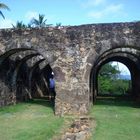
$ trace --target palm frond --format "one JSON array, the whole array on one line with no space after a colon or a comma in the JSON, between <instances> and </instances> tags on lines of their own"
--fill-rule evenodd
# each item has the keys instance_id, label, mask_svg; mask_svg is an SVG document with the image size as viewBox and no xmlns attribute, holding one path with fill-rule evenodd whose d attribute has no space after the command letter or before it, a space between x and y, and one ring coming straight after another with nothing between
<instances>
[{"instance_id":1,"label":"palm frond","mask_svg":"<svg viewBox=\"0 0 140 140\"><path fill-rule=\"evenodd\" d=\"M4 20L5 18L5 17L1 11L0 10L0 14L3 18Z\"/></svg>"},{"instance_id":2,"label":"palm frond","mask_svg":"<svg viewBox=\"0 0 140 140\"><path fill-rule=\"evenodd\" d=\"M10 8L6 5L2 3L0 3L0 8L3 9L10 10Z\"/></svg>"},{"instance_id":3,"label":"palm frond","mask_svg":"<svg viewBox=\"0 0 140 140\"><path fill-rule=\"evenodd\" d=\"M46 24L47 19L46 19L42 22Z\"/></svg>"},{"instance_id":4,"label":"palm frond","mask_svg":"<svg viewBox=\"0 0 140 140\"><path fill-rule=\"evenodd\" d=\"M39 21L37 19L33 18L31 21L32 26L33 25L37 25L38 26L39 25Z\"/></svg>"},{"instance_id":5,"label":"palm frond","mask_svg":"<svg viewBox=\"0 0 140 140\"><path fill-rule=\"evenodd\" d=\"M0 3L0 9L3 9L10 10L8 6L2 3ZM2 19L5 19L5 17L2 12L3 11L0 11L0 15L4 18Z\"/></svg>"},{"instance_id":6,"label":"palm frond","mask_svg":"<svg viewBox=\"0 0 140 140\"><path fill-rule=\"evenodd\" d=\"M35 27L46 27L46 23L47 19L44 19L45 15L41 14L39 14L38 19L33 18L31 21L31 25Z\"/></svg>"},{"instance_id":7,"label":"palm frond","mask_svg":"<svg viewBox=\"0 0 140 140\"><path fill-rule=\"evenodd\" d=\"M16 25L13 25L12 23L13 28L17 28L20 29L28 27L21 21L17 21Z\"/></svg>"}]
</instances>

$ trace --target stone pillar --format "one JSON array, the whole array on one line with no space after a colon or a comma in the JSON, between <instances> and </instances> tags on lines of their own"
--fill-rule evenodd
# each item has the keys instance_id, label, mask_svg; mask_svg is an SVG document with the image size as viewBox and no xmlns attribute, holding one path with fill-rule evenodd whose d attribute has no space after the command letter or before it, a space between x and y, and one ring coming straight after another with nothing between
<instances>
[{"instance_id":1,"label":"stone pillar","mask_svg":"<svg viewBox=\"0 0 140 140\"><path fill-rule=\"evenodd\" d=\"M0 82L0 107L10 105L16 104L16 97L14 92L10 91L10 90L6 84L5 86L5 83L1 81Z\"/></svg>"},{"instance_id":2,"label":"stone pillar","mask_svg":"<svg viewBox=\"0 0 140 140\"><path fill-rule=\"evenodd\" d=\"M138 100L138 97L140 101L140 76L139 69L135 68L134 68L132 72L132 85L133 91L132 95L134 95Z\"/></svg>"},{"instance_id":3,"label":"stone pillar","mask_svg":"<svg viewBox=\"0 0 140 140\"><path fill-rule=\"evenodd\" d=\"M70 84L68 85L67 83L63 82L64 83L60 82L62 83L56 83L56 93L55 108L55 114L58 115L70 114L86 114L88 112L89 106L89 97L88 88L86 84L80 83Z\"/></svg>"}]
</instances>

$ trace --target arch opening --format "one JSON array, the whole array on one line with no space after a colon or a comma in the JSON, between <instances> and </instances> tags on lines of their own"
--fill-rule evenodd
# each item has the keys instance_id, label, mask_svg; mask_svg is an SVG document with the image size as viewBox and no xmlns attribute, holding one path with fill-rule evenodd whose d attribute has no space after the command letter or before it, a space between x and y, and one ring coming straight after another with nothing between
<instances>
[{"instance_id":1,"label":"arch opening","mask_svg":"<svg viewBox=\"0 0 140 140\"><path fill-rule=\"evenodd\" d=\"M97 78L98 84L97 82L98 87L98 91L97 96L126 96L130 96L132 92L131 91L131 76L130 72L127 67L123 64L117 61L111 61L103 65L100 69L98 73Z\"/></svg>"},{"instance_id":2,"label":"arch opening","mask_svg":"<svg viewBox=\"0 0 140 140\"><path fill-rule=\"evenodd\" d=\"M106 51L98 57L93 66L92 71L91 69L90 82L90 100L93 104L95 102L96 98L99 93L99 91L98 78L100 69L106 64L110 62L116 61L121 63L125 65L128 69L130 73L131 77L131 96L136 97L140 97L140 76L139 72L140 68L140 62L139 55L138 55L140 51L139 49L131 47L119 47L111 49L110 49Z\"/></svg>"},{"instance_id":3,"label":"arch opening","mask_svg":"<svg viewBox=\"0 0 140 140\"><path fill-rule=\"evenodd\" d=\"M0 92L0 96L3 96L2 94L4 94L4 96L2 100L0 100L0 106L6 106L4 105L14 104L18 102L25 101L29 99L33 99L38 98L38 99L43 98L43 99L47 97L49 103L51 100L48 98L50 94L49 87L49 77L48 77L53 70L52 69L47 60L39 53L35 50L26 48L15 48L17 49L13 49L6 52L0 56L0 63L1 67L0 72L0 83L5 88L3 88L1 93ZM43 67L39 66L43 63ZM52 106L53 105L49 106L52 107Z\"/></svg>"}]
</instances>

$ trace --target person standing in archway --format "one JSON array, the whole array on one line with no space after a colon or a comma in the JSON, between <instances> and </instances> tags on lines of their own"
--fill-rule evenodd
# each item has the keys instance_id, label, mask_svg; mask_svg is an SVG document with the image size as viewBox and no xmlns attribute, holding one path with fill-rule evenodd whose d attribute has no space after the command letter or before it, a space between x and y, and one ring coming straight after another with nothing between
<instances>
[{"instance_id":1,"label":"person standing in archway","mask_svg":"<svg viewBox=\"0 0 140 140\"><path fill-rule=\"evenodd\" d=\"M55 90L55 86L54 73L52 71L49 81L49 93L50 91L49 96L50 100L53 101L55 100L56 93Z\"/></svg>"}]
</instances>

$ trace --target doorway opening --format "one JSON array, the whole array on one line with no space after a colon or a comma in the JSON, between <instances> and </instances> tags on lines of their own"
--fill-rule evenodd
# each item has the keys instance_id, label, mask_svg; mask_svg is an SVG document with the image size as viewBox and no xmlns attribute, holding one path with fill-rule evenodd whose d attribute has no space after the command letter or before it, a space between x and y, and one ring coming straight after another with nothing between
<instances>
[{"instance_id":1,"label":"doorway opening","mask_svg":"<svg viewBox=\"0 0 140 140\"><path fill-rule=\"evenodd\" d=\"M100 69L98 75L98 96L127 96L131 95L132 88L131 81L131 76L130 72L127 67L123 64L119 62L115 61L111 61L103 65Z\"/></svg>"},{"instance_id":2,"label":"doorway opening","mask_svg":"<svg viewBox=\"0 0 140 140\"><path fill-rule=\"evenodd\" d=\"M137 48L130 46L123 47L120 47L112 48L102 53L95 61L90 74L90 100L93 104L96 100L96 98L100 93L101 95L101 87L100 89L101 83L100 86L98 82L99 80L101 75L100 72L103 67L107 67L105 65L112 63L111 66L115 65L114 64L114 63L118 63L116 66L121 63L125 65L129 71L129 79L128 86L130 86L126 89L125 89L121 87L119 88L119 83L120 85L124 84L124 82L120 76L123 76L121 75L116 75L118 82L119 80L118 84L116 83L113 85L111 86L116 86L116 88L118 88L116 94L118 94L117 92L119 92L126 95L130 95L133 100L133 98L139 101L140 101L140 62L139 54L140 50L139 48ZM114 92L112 93L112 90L108 89L111 91L107 91L108 96L109 95L114 93ZM109 84L108 82L108 86L109 85L114 84L112 82ZM113 88L109 86L108 88ZM106 83L109 81L105 81ZM104 84L103 84L104 86L106 85ZM104 92L103 94L105 94ZM115 61L117 62L114 62ZM104 72L103 73L104 75ZM122 84L121 83L122 81Z\"/></svg>"}]
</instances>

